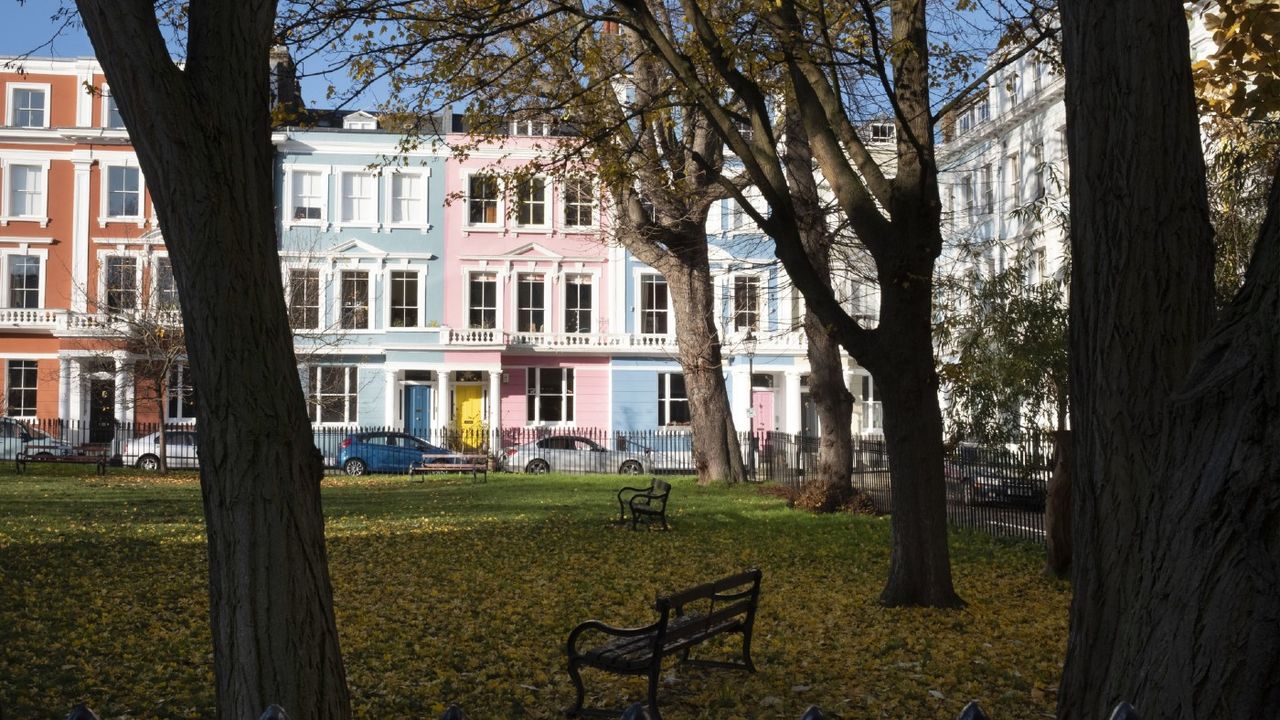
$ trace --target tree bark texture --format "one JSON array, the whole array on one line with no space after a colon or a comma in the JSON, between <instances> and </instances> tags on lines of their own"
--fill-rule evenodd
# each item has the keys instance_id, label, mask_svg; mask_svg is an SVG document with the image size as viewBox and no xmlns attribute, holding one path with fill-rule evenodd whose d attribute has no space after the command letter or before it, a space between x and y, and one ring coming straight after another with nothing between
<instances>
[{"instance_id":1,"label":"tree bark texture","mask_svg":"<svg viewBox=\"0 0 1280 720\"><path fill-rule=\"evenodd\" d=\"M1246 286L1212 335L1213 300L1211 232L1183 6L1169 0L1130 0L1103 4L1074 0L1062 4L1071 187L1072 277L1071 308L1073 467L1073 599L1067 661L1059 701L1060 718L1096 718L1121 699L1133 702L1143 717L1242 718L1269 716L1280 701L1280 614L1277 519L1280 514L1275 453L1280 402L1276 386L1277 283L1280 279L1275 187L1269 215Z\"/></svg>"},{"instance_id":2,"label":"tree bark texture","mask_svg":"<svg viewBox=\"0 0 1280 720\"><path fill-rule=\"evenodd\" d=\"M716 313L714 292L705 237L701 243L690 242L679 256L668 255L654 265L666 278L675 321L679 347L679 357L689 402L694 464L701 485L717 482L737 483L747 480L739 437L736 431L725 383L723 359L719 335L714 320Z\"/></svg>"},{"instance_id":3,"label":"tree bark texture","mask_svg":"<svg viewBox=\"0 0 1280 720\"><path fill-rule=\"evenodd\" d=\"M808 343L806 351L810 363L809 390L819 418L819 446L816 466L807 473L805 490L800 502L805 508L820 512L833 512L845 507L853 495L852 478L853 447L851 429L853 398L846 385L840 344L816 313L806 308L804 326ZM830 277L831 269L830 257L835 238L827 222L828 209L823 203L817 184L813 156L796 103L788 102L786 110L786 130L785 163L789 187L796 204L799 239L814 270L819 277Z\"/></svg>"},{"instance_id":4,"label":"tree bark texture","mask_svg":"<svg viewBox=\"0 0 1280 720\"><path fill-rule=\"evenodd\" d=\"M181 302L190 367L202 395L197 410L202 493L207 527L210 601L218 718L229 720L258 717L269 704L280 704L292 718L349 718L350 705L334 618L319 489L323 460L314 446L287 322L276 244L267 62L275 13L275 2L191 2L186 64L181 70L171 61L150 0L108 1L79 0L80 12L131 134L164 233Z\"/></svg>"}]
</instances>

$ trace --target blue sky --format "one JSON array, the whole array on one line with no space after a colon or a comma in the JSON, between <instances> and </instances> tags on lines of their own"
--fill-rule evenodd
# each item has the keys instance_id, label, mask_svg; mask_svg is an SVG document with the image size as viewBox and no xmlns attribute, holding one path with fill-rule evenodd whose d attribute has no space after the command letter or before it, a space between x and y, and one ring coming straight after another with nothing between
<instances>
[{"instance_id":1,"label":"blue sky","mask_svg":"<svg viewBox=\"0 0 1280 720\"><path fill-rule=\"evenodd\" d=\"M94 56L94 52L86 34L81 27L65 27L58 33L59 24L51 18L60 5L60 0L27 0L21 3L16 0L0 0L0 56L14 56L29 52L36 58L60 57L65 58ZM335 75L328 79L317 77L303 79L303 97L308 106L326 107L332 104L324 98L325 90L330 82L339 87L345 86L345 77ZM373 109L376 101L370 100L365 109Z\"/></svg>"}]
</instances>

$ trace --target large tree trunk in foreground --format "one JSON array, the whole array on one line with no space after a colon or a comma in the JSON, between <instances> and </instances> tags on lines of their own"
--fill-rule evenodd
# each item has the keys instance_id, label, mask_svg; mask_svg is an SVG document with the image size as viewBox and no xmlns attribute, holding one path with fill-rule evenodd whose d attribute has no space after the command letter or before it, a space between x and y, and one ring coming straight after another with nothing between
<instances>
[{"instance_id":1,"label":"large tree trunk in foreground","mask_svg":"<svg viewBox=\"0 0 1280 720\"><path fill-rule=\"evenodd\" d=\"M724 371L720 340L714 321L716 311L705 235L700 243L691 240L679 257L668 256L655 266L666 278L675 319L680 359L689 403L694 462L700 485L715 482L743 483L747 478L724 379Z\"/></svg>"},{"instance_id":2,"label":"large tree trunk in foreground","mask_svg":"<svg viewBox=\"0 0 1280 720\"><path fill-rule=\"evenodd\" d=\"M1277 344L1280 271L1280 191L1272 188L1270 210L1245 287L1213 332L1212 249L1200 142L1190 74L1187 27L1181 3L1134 0L1106 3L1062 2L1070 159L1072 250L1072 415L1076 459L1073 477L1073 599L1067 662L1059 700L1060 718L1100 718L1117 700L1132 700L1144 718L1251 718L1271 716L1280 704L1280 535L1280 496L1276 452L1280 414Z\"/></svg>"},{"instance_id":3,"label":"large tree trunk in foreground","mask_svg":"<svg viewBox=\"0 0 1280 720\"><path fill-rule=\"evenodd\" d=\"M209 584L218 718L225 720L256 718L272 703L280 704L291 717L318 720L350 717L350 704L336 632L320 502L321 457L313 444L287 323L276 247L267 61L275 12L274 2L193 2L190 7L186 65L181 70L171 61L150 0L121 3L79 0L83 20L128 125L163 228L180 297L191 371L202 394L197 412L201 479L208 538Z\"/></svg>"}]
</instances>

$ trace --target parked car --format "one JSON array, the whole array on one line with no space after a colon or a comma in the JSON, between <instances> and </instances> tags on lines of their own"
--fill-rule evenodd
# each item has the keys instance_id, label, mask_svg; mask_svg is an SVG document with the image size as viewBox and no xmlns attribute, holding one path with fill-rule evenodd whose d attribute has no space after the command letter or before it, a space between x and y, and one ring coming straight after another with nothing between
<instances>
[{"instance_id":1,"label":"parked car","mask_svg":"<svg viewBox=\"0 0 1280 720\"><path fill-rule=\"evenodd\" d=\"M74 455L74 450L71 444L56 438L20 420L9 417L0 417L0 459L14 459L19 453L30 456L57 456Z\"/></svg>"},{"instance_id":2,"label":"parked car","mask_svg":"<svg viewBox=\"0 0 1280 720\"><path fill-rule=\"evenodd\" d=\"M424 455L442 456L441 460L447 462L449 457L461 458L448 450L437 446L415 436L404 433L383 431L350 434L340 442L337 464L347 475L358 476L371 472L406 473L410 465L421 460Z\"/></svg>"},{"instance_id":3,"label":"parked car","mask_svg":"<svg viewBox=\"0 0 1280 720\"><path fill-rule=\"evenodd\" d=\"M199 461L197 443L197 433L194 429L184 428L166 430L164 454L167 468L172 469L194 469L199 467ZM125 441L120 448L120 456L123 465L149 471L160 470L160 431Z\"/></svg>"},{"instance_id":4,"label":"parked car","mask_svg":"<svg viewBox=\"0 0 1280 720\"><path fill-rule=\"evenodd\" d=\"M639 475L652 470L650 466L653 454L649 448L633 443L627 443L628 450L611 450L588 438L571 435L552 435L533 441L506 449L501 460L502 469L537 474L552 472L585 473L614 473Z\"/></svg>"},{"instance_id":5,"label":"parked car","mask_svg":"<svg viewBox=\"0 0 1280 720\"><path fill-rule=\"evenodd\" d=\"M1018 504L1033 507L1044 507L1047 487L1047 477L1030 464L1020 459L1006 448L982 446L968 443L960 443L948 458L945 469L945 475L948 482L960 482L963 501L967 506L989 503Z\"/></svg>"}]
</instances>

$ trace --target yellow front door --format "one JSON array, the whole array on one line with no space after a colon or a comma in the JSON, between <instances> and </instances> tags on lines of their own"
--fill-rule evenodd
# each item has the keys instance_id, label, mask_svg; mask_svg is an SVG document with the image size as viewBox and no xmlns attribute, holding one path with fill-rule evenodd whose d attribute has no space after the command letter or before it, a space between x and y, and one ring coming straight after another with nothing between
<instances>
[{"instance_id":1,"label":"yellow front door","mask_svg":"<svg viewBox=\"0 0 1280 720\"><path fill-rule=\"evenodd\" d=\"M483 387L460 385L454 388L454 423L459 432L459 439L464 451L472 452L482 449L484 436L483 399Z\"/></svg>"}]
</instances>

